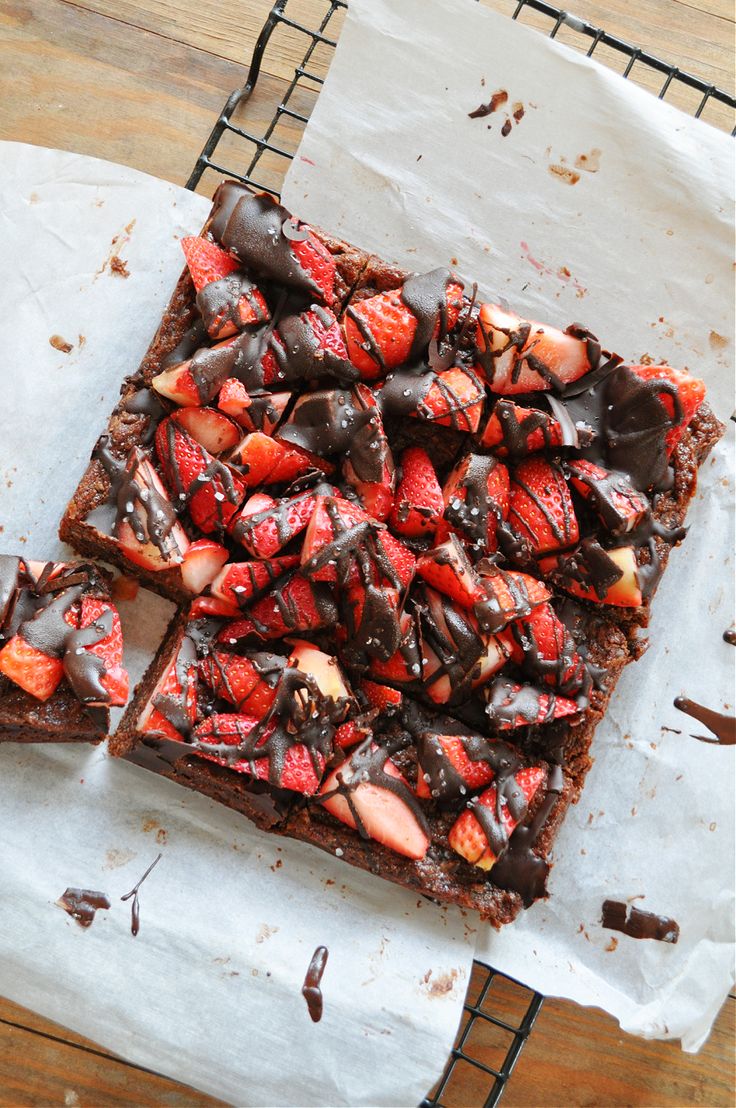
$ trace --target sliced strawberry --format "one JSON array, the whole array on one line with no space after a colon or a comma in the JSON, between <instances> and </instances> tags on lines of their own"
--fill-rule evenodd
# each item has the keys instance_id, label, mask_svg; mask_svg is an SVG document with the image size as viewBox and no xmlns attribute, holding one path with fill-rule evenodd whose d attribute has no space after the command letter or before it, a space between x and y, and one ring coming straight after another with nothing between
<instances>
[{"instance_id":1,"label":"sliced strawberry","mask_svg":"<svg viewBox=\"0 0 736 1108\"><path fill-rule=\"evenodd\" d=\"M333 745L337 748L344 750L352 747L363 741L372 734L370 725L359 720L347 720L338 727L333 737Z\"/></svg>"},{"instance_id":2,"label":"sliced strawberry","mask_svg":"<svg viewBox=\"0 0 736 1108\"><path fill-rule=\"evenodd\" d=\"M289 498L275 500L263 494L252 495L231 523L230 531L234 539L239 542L256 558L269 558L276 554L307 526L314 512L318 498L312 490Z\"/></svg>"},{"instance_id":3,"label":"sliced strawberry","mask_svg":"<svg viewBox=\"0 0 736 1108\"><path fill-rule=\"evenodd\" d=\"M212 596L240 608L244 608L268 591L280 577L289 570L295 568L299 563L299 555L289 555L261 561L250 561L225 564L211 583L210 590Z\"/></svg>"},{"instance_id":4,"label":"sliced strawberry","mask_svg":"<svg viewBox=\"0 0 736 1108\"><path fill-rule=\"evenodd\" d=\"M359 831L363 837L374 839L395 852L417 860L423 858L429 847L428 829L413 792L403 776L383 750L375 748L369 752L360 749L327 777L320 791L324 807L340 821Z\"/></svg>"},{"instance_id":5,"label":"sliced strawberry","mask_svg":"<svg viewBox=\"0 0 736 1108\"><path fill-rule=\"evenodd\" d=\"M704 382L684 371L678 370L666 365L632 365L628 367L641 379L652 383L657 395L665 407L671 419L677 419L676 424L667 432L666 441L668 453L671 453L705 397L706 389ZM661 383L661 389L656 388L657 383Z\"/></svg>"},{"instance_id":6,"label":"sliced strawberry","mask_svg":"<svg viewBox=\"0 0 736 1108\"><path fill-rule=\"evenodd\" d=\"M627 546L604 550L597 544L585 539L580 546L568 554L551 556L539 562L540 569L545 575L549 575L556 585L575 596L598 603L622 607L639 607L643 603L635 547Z\"/></svg>"},{"instance_id":7,"label":"sliced strawberry","mask_svg":"<svg viewBox=\"0 0 736 1108\"><path fill-rule=\"evenodd\" d=\"M418 325L417 318L404 301L399 289L385 292L350 305L344 317L344 329L349 358L366 380L374 379L409 361ZM462 285L452 282L447 285L446 330L454 328L463 304ZM438 321L431 338L437 339L440 325Z\"/></svg>"},{"instance_id":8,"label":"sliced strawberry","mask_svg":"<svg viewBox=\"0 0 736 1108\"><path fill-rule=\"evenodd\" d=\"M354 700L353 694L335 657L327 654L308 642L296 639L289 639L292 649L288 665L299 670L315 683L321 695L332 702L346 714ZM334 710L331 717L336 718Z\"/></svg>"},{"instance_id":9,"label":"sliced strawberry","mask_svg":"<svg viewBox=\"0 0 736 1108\"><path fill-rule=\"evenodd\" d=\"M115 537L129 560L135 564L156 572L181 564L190 544L189 539L177 519L176 513L158 473L145 453L140 448L134 448L126 463L127 491L135 494L125 505L125 514L116 525Z\"/></svg>"},{"instance_id":10,"label":"sliced strawberry","mask_svg":"<svg viewBox=\"0 0 736 1108\"><path fill-rule=\"evenodd\" d=\"M604 526L614 534L626 533L632 530L642 521L649 509L649 503L644 495L633 487L626 475L614 472L610 473L591 462L581 459L569 461L568 466L571 475L570 483L583 498L590 501Z\"/></svg>"},{"instance_id":11,"label":"sliced strawberry","mask_svg":"<svg viewBox=\"0 0 736 1108\"><path fill-rule=\"evenodd\" d=\"M196 721L196 711L197 661L189 639L185 639L178 650L177 655L166 668L138 722L137 729L143 733L156 735L182 742Z\"/></svg>"},{"instance_id":12,"label":"sliced strawberry","mask_svg":"<svg viewBox=\"0 0 736 1108\"><path fill-rule=\"evenodd\" d=\"M156 432L156 449L168 486L178 497L180 502L185 502L193 521L199 529L207 533L225 527L235 514L245 495L245 487L241 479L221 461L215 458L169 416L161 422Z\"/></svg>"},{"instance_id":13,"label":"sliced strawberry","mask_svg":"<svg viewBox=\"0 0 736 1108\"><path fill-rule=\"evenodd\" d=\"M235 771L251 775L258 779L268 781L277 787L291 790L306 795L314 795L319 787L324 758L318 751L313 754L303 743L296 743L286 749L280 769L274 780L270 757L243 758L232 761L227 757L210 754L200 749L198 753ZM193 734L194 742L206 745L236 746L246 742L259 721L246 715L219 713L211 716L198 725ZM320 767L319 777L315 770L315 759ZM264 732L263 741L267 740L269 732ZM254 753L258 754L258 743Z\"/></svg>"},{"instance_id":14,"label":"sliced strawberry","mask_svg":"<svg viewBox=\"0 0 736 1108\"><path fill-rule=\"evenodd\" d=\"M49 656L28 643L20 634L14 634L0 651L0 672L39 701L47 701L55 692L64 675L62 659Z\"/></svg>"},{"instance_id":15,"label":"sliced strawberry","mask_svg":"<svg viewBox=\"0 0 736 1108\"><path fill-rule=\"evenodd\" d=\"M271 317L261 291L241 273L239 281L234 279L232 287L225 287L217 302L218 309L208 323L208 330L211 337L221 339L233 334L247 325L266 321ZM195 288L198 294L207 286L231 276L239 269L239 262L213 242L201 237L186 237L180 240ZM206 309L202 304L203 315Z\"/></svg>"},{"instance_id":16,"label":"sliced strawberry","mask_svg":"<svg viewBox=\"0 0 736 1108\"><path fill-rule=\"evenodd\" d=\"M218 398L218 408L232 418L242 427L248 431L260 431L270 436L278 425L291 398L291 393L287 392L258 394L254 395L249 394L244 384L236 378L228 378L221 387Z\"/></svg>"},{"instance_id":17,"label":"sliced strawberry","mask_svg":"<svg viewBox=\"0 0 736 1108\"><path fill-rule=\"evenodd\" d=\"M193 601L190 607L189 615L191 620L202 618L219 618L234 619L240 615L240 611L238 607L219 598L208 596L197 596Z\"/></svg>"},{"instance_id":18,"label":"sliced strawberry","mask_svg":"<svg viewBox=\"0 0 736 1108\"><path fill-rule=\"evenodd\" d=\"M530 683L522 684L513 682L500 676L484 688L486 711L493 726L500 730L535 724L546 724L556 719L578 714L581 710L576 701L561 695L544 692Z\"/></svg>"},{"instance_id":19,"label":"sliced strawberry","mask_svg":"<svg viewBox=\"0 0 736 1108\"><path fill-rule=\"evenodd\" d=\"M512 474L509 513L509 521L516 534L529 543L537 555L566 548L576 543L579 537L578 525L567 484L559 466L540 457L533 456L520 462L514 469Z\"/></svg>"},{"instance_id":20,"label":"sliced strawberry","mask_svg":"<svg viewBox=\"0 0 736 1108\"><path fill-rule=\"evenodd\" d=\"M399 621L400 597L398 590L384 584L380 585L359 581L341 589L341 610L343 618L336 630L338 641L345 643L345 655L360 665L364 655L386 660L394 653L400 642L400 626Z\"/></svg>"},{"instance_id":21,"label":"sliced strawberry","mask_svg":"<svg viewBox=\"0 0 736 1108\"><path fill-rule=\"evenodd\" d=\"M418 756L419 770L416 789L418 797L427 799L432 796L431 783L436 771L437 785L443 784L448 792L455 792L453 786L455 779L459 778L462 783L460 787L462 792L479 788L490 783L494 777L494 771L487 761L472 760L468 754L462 736L444 735L426 733L422 735L418 744ZM440 767L435 771L435 766Z\"/></svg>"},{"instance_id":22,"label":"sliced strawberry","mask_svg":"<svg viewBox=\"0 0 736 1108\"><path fill-rule=\"evenodd\" d=\"M418 447L409 447L403 453L401 459L401 479L389 521L391 528L399 534L411 537L419 537L434 533L443 510L443 495L433 465L426 451Z\"/></svg>"},{"instance_id":23,"label":"sliced strawberry","mask_svg":"<svg viewBox=\"0 0 736 1108\"><path fill-rule=\"evenodd\" d=\"M326 473L333 473L334 467L329 462L296 446L287 445L257 430L246 435L231 452L227 459L228 463L239 466L243 482L249 489L265 484L285 483L316 469Z\"/></svg>"},{"instance_id":24,"label":"sliced strawberry","mask_svg":"<svg viewBox=\"0 0 736 1108\"><path fill-rule=\"evenodd\" d=\"M505 652L494 636L481 635L479 626L472 612L461 607L444 595L426 586L414 595L420 606L420 622L423 652L422 660L423 666L422 680L425 692L436 703L442 704L467 699L470 689L486 682L507 660Z\"/></svg>"},{"instance_id":25,"label":"sliced strawberry","mask_svg":"<svg viewBox=\"0 0 736 1108\"><path fill-rule=\"evenodd\" d=\"M339 581L343 584L360 582L357 560L361 549L373 566L378 577L388 581L396 588L405 589L415 575L416 559L410 550L357 505L338 496L330 497L322 496L317 499L302 547L302 566L314 580Z\"/></svg>"},{"instance_id":26,"label":"sliced strawberry","mask_svg":"<svg viewBox=\"0 0 736 1108\"><path fill-rule=\"evenodd\" d=\"M198 407L212 399L212 396L202 396L190 369L191 358L167 369L152 378L151 385L156 392L180 406L194 406ZM215 390L212 395L217 395Z\"/></svg>"},{"instance_id":27,"label":"sliced strawberry","mask_svg":"<svg viewBox=\"0 0 736 1108\"><path fill-rule=\"evenodd\" d=\"M173 413L171 417L211 454L217 455L233 448L240 439L240 429L226 415L214 408L202 407L184 407Z\"/></svg>"},{"instance_id":28,"label":"sliced strawberry","mask_svg":"<svg viewBox=\"0 0 736 1108\"><path fill-rule=\"evenodd\" d=\"M527 615L511 622L501 640L510 648L512 658L529 672L531 676L553 686L568 694L577 691L584 682L586 672L584 662L576 650L572 637L549 603L544 603L534 607Z\"/></svg>"},{"instance_id":29,"label":"sliced strawberry","mask_svg":"<svg viewBox=\"0 0 736 1108\"><path fill-rule=\"evenodd\" d=\"M493 393L514 394L550 389L553 384L560 386L576 381L592 368L591 354L599 353L600 347L586 331L574 327L565 332L531 321L527 321L491 303L485 303L480 308L476 337L479 364L476 368L482 373Z\"/></svg>"},{"instance_id":30,"label":"sliced strawberry","mask_svg":"<svg viewBox=\"0 0 736 1108\"><path fill-rule=\"evenodd\" d=\"M200 539L190 545L184 557L181 567L181 573L183 584L193 596L197 596L213 581L229 558L228 549L211 539Z\"/></svg>"},{"instance_id":31,"label":"sliced strawberry","mask_svg":"<svg viewBox=\"0 0 736 1108\"><path fill-rule=\"evenodd\" d=\"M99 660L99 672L85 673L85 686L99 684L98 696L93 699L85 698L84 703L117 706L123 706L128 701L129 681L127 672L123 666L123 639L121 623L117 610L110 602L91 596L82 596L80 605L79 630L91 628L93 635L99 636L98 641L79 647Z\"/></svg>"},{"instance_id":32,"label":"sliced strawberry","mask_svg":"<svg viewBox=\"0 0 736 1108\"><path fill-rule=\"evenodd\" d=\"M471 369L454 367L435 373L432 383L413 413L417 418L429 421L461 431L475 433L478 429L482 415L485 398L485 390L481 381Z\"/></svg>"},{"instance_id":33,"label":"sliced strawberry","mask_svg":"<svg viewBox=\"0 0 736 1108\"><path fill-rule=\"evenodd\" d=\"M400 635L400 646L389 659L384 662L375 657L370 659L369 672L371 679L379 683L387 682L398 685L413 684L421 682L423 671L423 652L420 644L415 620L405 611L399 615Z\"/></svg>"},{"instance_id":34,"label":"sliced strawberry","mask_svg":"<svg viewBox=\"0 0 736 1108\"><path fill-rule=\"evenodd\" d=\"M499 801L496 785L492 785L478 797L473 800L452 826L448 835L448 842L452 849L470 863L486 871L492 868L518 823L525 816L531 802L545 777L545 772L540 766L519 769L514 775L515 791L511 807L503 795ZM517 816L512 815L512 805Z\"/></svg>"},{"instance_id":35,"label":"sliced strawberry","mask_svg":"<svg viewBox=\"0 0 736 1108\"><path fill-rule=\"evenodd\" d=\"M474 611L482 630L493 633L500 631L511 621L526 615L537 605L549 600L551 594L549 589L541 582L525 573L504 570L494 565L488 564L478 569L482 587L485 594L483 598L475 603Z\"/></svg>"},{"instance_id":36,"label":"sliced strawberry","mask_svg":"<svg viewBox=\"0 0 736 1108\"><path fill-rule=\"evenodd\" d=\"M307 238L291 240L291 249L301 268L307 273L318 288L323 302L331 308L335 298L335 276L336 268L334 258L321 241L315 237L306 223L298 227L300 232L309 232Z\"/></svg>"},{"instance_id":37,"label":"sliced strawberry","mask_svg":"<svg viewBox=\"0 0 736 1108\"><path fill-rule=\"evenodd\" d=\"M417 562L417 573L434 588L458 603L461 607L470 608L484 596L480 580L469 560L461 543L455 535L451 535L443 544L420 556Z\"/></svg>"},{"instance_id":38,"label":"sliced strawberry","mask_svg":"<svg viewBox=\"0 0 736 1108\"><path fill-rule=\"evenodd\" d=\"M272 705L276 697L278 680L274 681L270 673L265 678L263 667L260 663L255 663L248 658L214 648L208 655L199 661L198 670L200 676L217 696L221 697L234 705L242 713L261 719ZM268 655L267 658L274 660L275 656Z\"/></svg>"},{"instance_id":39,"label":"sliced strawberry","mask_svg":"<svg viewBox=\"0 0 736 1108\"><path fill-rule=\"evenodd\" d=\"M250 606L248 616L253 623L259 636L266 639L279 638L289 634L307 632L336 625L338 618L338 611L330 588L325 584L313 581L297 571L283 583L276 584L272 591Z\"/></svg>"},{"instance_id":40,"label":"sliced strawberry","mask_svg":"<svg viewBox=\"0 0 736 1108\"><path fill-rule=\"evenodd\" d=\"M342 468L343 478L355 491L363 507L375 520L386 521L393 507L396 476L393 456L384 429L381 415L374 392L367 385L358 384L353 391L361 407L372 412L370 421L362 426L351 444L350 455L344 458ZM365 472L365 465L361 455L367 453L371 455L370 469L380 471L379 480L368 479L373 475Z\"/></svg>"},{"instance_id":41,"label":"sliced strawberry","mask_svg":"<svg viewBox=\"0 0 736 1108\"><path fill-rule=\"evenodd\" d=\"M359 687L366 699L368 708L382 710L400 707L403 700L403 694L398 690L377 683L366 678L362 678L359 683Z\"/></svg>"},{"instance_id":42,"label":"sliced strawberry","mask_svg":"<svg viewBox=\"0 0 736 1108\"><path fill-rule=\"evenodd\" d=\"M494 553L498 547L497 533L499 521L507 519L510 499L510 481L507 467L495 458L472 453L464 456L454 468L448 477L443 490L444 514L443 518L451 530L468 540L478 553Z\"/></svg>"},{"instance_id":43,"label":"sliced strawberry","mask_svg":"<svg viewBox=\"0 0 736 1108\"><path fill-rule=\"evenodd\" d=\"M480 436L481 444L493 450L498 456L516 459L547 449L563 445L563 435L561 425L549 412L519 406L510 400L502 398L497 401Z\"/></svg>"}]
</instances>

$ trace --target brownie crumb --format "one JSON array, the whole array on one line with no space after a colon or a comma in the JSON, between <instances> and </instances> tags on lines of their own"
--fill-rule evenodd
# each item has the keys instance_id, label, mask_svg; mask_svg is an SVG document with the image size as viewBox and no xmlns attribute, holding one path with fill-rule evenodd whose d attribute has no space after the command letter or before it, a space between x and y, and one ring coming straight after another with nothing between
<instances>
[{"instance_id":1,"label":"brownie crumb","mask_svg":"<svg viewBox=\"0 0 736 1108\"><path fill-rule=\"evenodd\" d=\"M113 255L110 260L110 268L111 272L124 278L128 278L130 275L126 262L117 255Z\"/></svg>"},{"instance_id":2,"label":"brownie crumb","mask_svg":"<svg viewBox=\"0 0 736 1108\"><path fill-rule=\"evenodd\" d=\"M52 347L61 352L67 354L73 350L73 344L70 343L61 336L57 334L54 334L48 338L49 343Z\"/></svg>"}]
</instances>

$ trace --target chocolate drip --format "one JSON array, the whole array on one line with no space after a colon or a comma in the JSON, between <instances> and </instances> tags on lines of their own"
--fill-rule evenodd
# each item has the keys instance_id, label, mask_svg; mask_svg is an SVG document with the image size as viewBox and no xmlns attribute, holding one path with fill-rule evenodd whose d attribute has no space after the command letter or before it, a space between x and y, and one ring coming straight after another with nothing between
<instances>
[{"instance_id":1,"label":"chocolate drip","mask_svg":"<svg viewBox=\"0 0 736 1108\"><path fill-rule=\"evenodd\" d=\"M296 445L307 451L325 457L334 453L349 457L357 476L363 481L376 482L381 480L383 465L381 441L385 442L379 410L374 407L364 407L358 395L345 390L322 390L306 395L298 401L291 416L278 433L279 439Z\"/></svg>"},{"instance_id":2,"label":"chocolate drip","mask_svg":"<svg viewBox=\"0 0 736 1108\"><path fill-rule=\"evenodd\" d=\"M164 560L168 560L179 548L171 533L177 521L176 512L166 496L144 480L142 466L150 461L147 454L138 447L132 448L125 462L115 456L109 448L109 435L102 435L93 452L93 457L101 463L111 483L107 502L115 508L110 532L117 537L122 524L127 524L131 529L137 541L143 544L150 542L157 548ZM97 526L102 526L108 513L97 509L87 518Z\"/></svg>"},{"instance_id":3,"label":"chocolate drip","mask_svg":"<svg viewBox=\"0 0 736 1108\"><path fill-rule=\"evenodd\" d=\"M259 292L253 282L243 273L235 272L207 284L197 293L196 304L208 332L229 323L239 331L244 325L242 320L241 303L244 298L253 315L247 322L252 323L263 323L267 318L262 306L262 299L254 294Z\"/></svg>"},{"instance_id":4,"label":"chocolate drip","mask_svg":"<svg viewBox=\"0 0 736 1108\"><path fill-rule=\"evenodd\" d=\"M545 449L557 445L553 433L554 424L548 412L536 409L523 409L524 415L519 414L519 406L513 400L501 398L496 402L493 411L499 422L502 435L501 443L495 449L503 449L513 461L531 454L530 440L537 431L541 432ZM572 421L568 416L569 424L574 428ZM578 445L576 432L574 445Z\"/></svg>"},{"instance_id":5,"label":"chocolate drip","mask_svg":"<svg viewBox=\"0 0 736 1108\"><path fill-rule=\"evenodd\" d=\"M445 596L427 588L416 594L422 643L426 641L441 663L432 674L425 669L423 677L424 689L432 696L432 687L445 677L451 688L448 703L453 703L468 697L471 691L471 680L478 675L478 662L484 650L484 643L467 616Z\"/></svg>"},{"instance_id":6,"label":"chocolate drip","mask_svg":"<svg viewBox=\"0 0 736 1108\"><path fill-rule=\"evenodd\" d=\"M131 932L134 937L139 933L140 925L140 917L139 892L140 887L160 860L163 854L159 854L147 869L134 887L119 899L124 902L133 897L131 909Z\"/></svg>"},{"instance_id":7,"label":"chocolate drip","mask_svg":"<svg viewBox=\"0 0 736 1108\"><path fill-rule=\"evenodd\" d=\"M481 548L485 548L487 540L489 514L493 514L498 521L501 517L500 505L495 504L488 491L488 485L494 470L501 464L495 457L470 454L467 458L467 465L460 486L465 492L464 500L456 494L451 497L445 509L444 517L454 527L463 532Z\"/></svg>"},{"instance_id":8,"label":"chocolate drip","mask_svg":"<svg viewBox=\"0 0 736 1108\"><path fill-rule=\"evenodd\" d=\"M140 388L125 399L121 409L131 414L144 415L150 418L152 423L156 423L163 417L164 409L159 398L155 392L147 388Z\"/></svg>"},{"instance_id":9,"label":"chocolate drip","mask_svg":"<svg viewBox=\"0 0 736 1108\"><path fill-rule=\"evenodd\" d=\"M323 998L320 986L327 961L329 952L325 946L318 946L313 955L308 968L301 991L306 1001L311 1019L315 1023L321 1020L323 1012Z\"/></svg>"},{"instance_id":10,"label":"chocolate drip","mask_svg":"<svg viewBox=\"0 0 736 1108\"><path fill-rule=\"evenodd\" d=\"M535 853L535 848L544 830L564 787L564 779L560 766L553 766L547 784L547 793L529 824L516 826L506 848L497 860L492 871L493 883L499 887L519 894L525 907L529 907L534 901L546 895L546 881L549 870L549 863Z\"/></svg>"},{"instance_id":11,"label":"chocolate drip","mask_svg":"<svg viewBox=\"0 0 736 1108\"><path fill-rule=\"evenodd\" d=\"M254 195L242 186L227 180L219 186L213 199L213 214L210 228L213 235L223 248L234 254L251 273L311 297L321 297L321 287L302 266L290 245L300 227L285 207L266 194ZM284 230L285 223L288 228L288 237Z\"/></svg>"},{"instance_id":12,"label":"chocolate drip","mask_svg":"<svg viewBox=\"0 0 736 1108\"><path fill-rule=\"evenodd\" d=\"M31 619L20 627L19 633L26 642L49 657L62 658L66 649L68 640L74 629L64 618L65 615L86 591L84 585L78 585L65 590L43 608Z\"/></svg>"},{"instance_id":13,"label":"chocolate drip","mask_svg":"<svg viewBox=\"0 0 736 1108\"><path fill-rule=\"evenodd\" d=\"M648 511L643 520L636 528L621 538L621 542L648 549L649 563L643 563L638 559L636 575L643 597L647 598L652 595L662 575L663 568L656 541L658 539L672 545L679 543L687 533L687 527L670 528L658 520Z\"/></svg>"},{"instance_id":14,"label":"chocolate drip","mask_svg":"<svg viewBox=\"0 0 736 1108\"><path fill-rule=\"evenodd\" d=\"M155 694L152 704L168 722L186 739L190 734L192 725L190 714L187 706L191 682L196 677L197 653L195 644L190 636L185 634L180 645L175 664L176 677L179 688L179 693Z\"/></svg>"},{"instance_id":15,"label":"chocolate drip","mask_svg":"<svg viewBox=\"0 0 736 1108\"><path fill-rule=\"evenodd\" d=\"M674 707L702 723L711 731L715 738L711 738L704 736L692 736L704 742L723 745L736 745L736 717L726 715L700 705L686 697L678 696L674 701Z\"/></svg>"},{"instance_id":16,"label":"chocolate drip","mask_svg":"<svg viewBox=\"0 0 736 1108\"><path fill-rule=\"evenodd\" d=\"M84 928L88 928L94 920L96 911L111 908L111 903L107 895L101 892L69 887L65 891L56 903L61 907Z\"/></svg>"},{"instance_id":17,"label":"chocolate drip","mask_svg":"<svg viewBox=\"0 0 736 1108\"><path fill-rule=\"evenodd\" d=\"M438 330L438 340L441 344L447 334L447 289L453 278L449 268L438 268L425 274L416 274L410 277L404 282L400 294L403 302L416 318L417 324L408 360L412 364L426 354L430 343Z\"/></svg>"},{"instance_id":18,"label":"chocolate drip","mask_svg":"<svg viewBox=\"0 0 736 1108\"><path fill-rule=\"evenodd\" d=\"M538 601L532 601L524 576L509 572L484 559L475 566L487 596L482 600L475 602L473 610L481 631L493 634L503 629L511 620L527 616ZM511 609L499 600L499 591L501 596L507 595L512 605ZM500 587L496 587L496 582L500 582Z\"/></svg>"},{"instance_id":19,"label":"chocolate drip","mask_svg":"<svg viewBox=\"0 0 736 1108\"><path fill-rule=\"evenodd\" d=\"M338 784L336 788L321 794L316 799L321 803L337 795L344 796L359 835L364 839L371 839L353 800L353 793L363 784L370 784L387 790L395 795L410 809L418 824L429 838L430 833L424 813L415 795L402 778L389 775L384 770L385 762L400 749L408 744L409 736L402 733L379 745L371 735L358 746L347 761L336 773Z\"/></svg>"},{"instance_id":20,"label":"chocolate drip","mask_svg":"<svg viewBox=\"0 0 736 1108\"><path fill-rule=\"evenodd\" d=\"M624 903L607 899L603 901L601 923L604 928L615 930L635 939L651 939L676 945L680 932L679 925L675 920L633 907Z\"/></svg>"},{"instance_id":21,"label":"chocolate drip","mask_svg":"<svg viewBox=\"0 0 736 1108\"><path fill-rule=\"evenodd\" d=\"M649 509L649 504L643 494L632 487L627 475L613 471L592 474L584 468L576 466L575 462L569 462L569 469L574 478L588 489L590 494L590 503L599 516L605 528L614 535L625 533L631 529L631 521L643 520Z\"/></svg>"},{"instance_id":22,"label":"chocolate drip","mask_svg":"<svg viewBox=\"0 0 736 1108\"><path fill-rule=\"evenodd\" d=\"M723 640L727 643L731 645L736 646L736 630L730 629L723 632Z\"/></svg>"},{"instance_id":23,"label":"chocolate drip","mask_svg":"<svg viewBox=\"0 0 736 1108\"><path fill-rule=\"evenodd\" d=\"M18 557L7 555L0 555L0 642L2 638L2 627L6 620L12 613L21 567L21 561Z\"/></svg>"},{"instance_id":24,"label":"chocolate drip","mask_svg":"<svg viewBox=\"0 0 736 1108\"><path fill-rule=\"evenodd\" d=\"M562 587L566 589L573 581L584 587L593 589L600 600L604 600L608 591L623 575L623 571L611 558L596 539L587 538L571 553L560 556L556 567L549 576Z\"/></svg>"},{"instance_id":25,"label":"chocolate drip","mask_svg":"<svg viewBox=\"0 0 736 1108\"><path fill-rule=\"evenodd\" d=\"M183 432L170 418L165 425L166 434L168 469L172 480L172 484L180 502L192 500L200 489L211 484L214 489L213 499L217 513L217 524L221 529L225 523L224 506L226 502L237 507L244 494L236 487L233 471L223 462L210 456L206 450L192 437ZM183 480L177 458L177 436L186 435L190 455L198 453L204 469L186 486ZM151 503L148 499L146 507Z\"/></svg>"},{"instance_id":26,"label":"chocolate drip","mask_svg":"<svg viewBox=\"0 0 736 1108\"><path fill-rule=\"evenodd\" d=\"M67 635L63 659L64 673L78 699L85 704L109 704L110 696L101 682L107 671L104 660L90 651L89 648L101 642L111 634L113 627L113 612L108 608L91 624L84 628L73 631Z\"/></svg>"},{"instance_id":27,"label":"chocolate drip","mask_svg":"<svg viewBox=\"0 0 736 1108\"><path fill-rule=\"evenodd\" d=\"M475 387L473 394L465 400L437 371L426 365L418 365L398 370L388 375L375 397L383 413L395 416L417 415L421 419L431 422L436 421L437 417L432 407L424 402L432 386L439 392L445 406L442 417L449 419L451 427L457 431L470 431L472 427L467 412L476 407L484 393L483 387L477 375L468 367L462 370Z\"/></svg>"}]
</instances>

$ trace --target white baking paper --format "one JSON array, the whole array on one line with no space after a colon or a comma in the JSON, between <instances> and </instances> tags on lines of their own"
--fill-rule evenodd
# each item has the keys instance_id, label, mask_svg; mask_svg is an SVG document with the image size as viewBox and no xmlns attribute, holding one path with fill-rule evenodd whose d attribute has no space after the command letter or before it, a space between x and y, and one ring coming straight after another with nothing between
<instances>
[{"instance_id":1,"label":"white baking paper","mask_svg":"<svg viewBox=\"0 0 736 1108\"><path fill-rule=\"evenodd\" d=\"M131 1060L239 1105L417 1104L438 1077L457 1029L472 958L470 933L459 910L442 909L307 846L260 833L245 818L137 767L108 758L103 748L0 746L0 992ZM199 231L210 202L130 169L68 153L0 143L0 277L4 314L0 391L0 550L46 560L70 554L56 539L58 521L114 404L123 377L138 366L183 265L177 238ZM142 674L165 629L173 606L143 589L134 602L119 603L132 682ZM102 890L113 901L86 932L54 903L68 886ZM326 944L330 953L323 980L324 1018L313 1025L299 989L316 946ZM120 901L160 851L162 858L140 891L141 929L136 939L130 934L131 905ZM109 260L114 252L128 265L128 278L111 273ZM73 345L66 354L48 344L54 334Z\"/></svg>"},{"instance_id":2,"label":"white baking paper","mask_svg":"<svg viewBox=\"0 0 736 1108\"><path fill-rule=\"evenodd\" d=\"M523 315L562 326L581 320L630 362L648 355L703 376L717 414L726 422L733 409L733 142L728 136L684 115L591 61L468 0L352 0L338 51L285 185L284 200L300 216L415 270L449 264L478 284L481 298L504 298ZM605 1008L628 1030L648 1037L679 1038L687 1051L701 1046L733 979L734 750L703 745L688 735L708 732L671 706L680 692L717 710L734 709L734 651L720 636L733 622L733 423L701 473L699 492L690 512L691 537L673 553L654 606L649 653L623 675L593 746L594 764L578 807L570 811L557 841L548 903L539 903L502 932L484 931L477 950L494 965L542 991ZM676 918L682 931L678 945L638 941L600 928L601 901L635 899L636 906ZM508 103L483 119L467 115L498 90L508 91Z\"/></svg>"}]
</instances>

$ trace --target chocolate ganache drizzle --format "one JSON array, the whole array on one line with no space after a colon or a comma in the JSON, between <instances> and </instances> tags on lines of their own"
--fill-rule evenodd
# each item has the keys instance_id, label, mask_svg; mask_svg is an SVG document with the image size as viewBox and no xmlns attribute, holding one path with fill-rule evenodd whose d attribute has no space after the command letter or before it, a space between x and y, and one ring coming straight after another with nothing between
<instances>
[{"instance_id":1,"label":"chocolate ganache drizzle","mask_svg":"<svg viewBox=\"0 0 736 1108\"><path fill-rule=\"evenodd\" d=\"M101 463L108 477L110 485L107 501L90 513L86 521L104 532L117 536L123 523L129 526L138 542L153 544L167 561L178 548L171 534L178 517L168 498L160 493L153 483L144 479L144 467L150 464L148 456L140 447L133 447L124 461L111 452L109 435L102 435L95 446L92 457Z\"/></svg>"}]
</instances>

